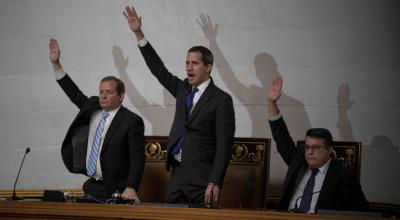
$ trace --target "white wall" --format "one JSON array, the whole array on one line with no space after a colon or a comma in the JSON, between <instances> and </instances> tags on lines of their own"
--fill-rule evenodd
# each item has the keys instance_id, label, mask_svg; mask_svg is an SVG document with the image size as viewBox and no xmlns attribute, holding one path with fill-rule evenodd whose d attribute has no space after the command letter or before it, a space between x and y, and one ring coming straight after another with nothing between
<instances>
[{"instance_id":1,"label":"white wall","mask_svg":"<svg viewBox=\"0 0 400 220\"><path fill-rule=\"evenodd\" d=\"M79 187L84 180L83 176L70 174L63 165L60 153L60 146L68 127L78 110L70 102L56 84L48 58L48 42L51 37L57 38L62 49L62 62L65 69L87 95L97 95L99 79L110 74L123 78L127 87L127 97L123 104L140 115L145 119L146 135L168 135L174 111L174 101L150 74L138 50L134 36L129 30L122 12L126 5L134 5L142 18L144 32L171 71L181 77L185 76L184 62L187 49L194 45L208 45L215 54L216 60L213 75L216 84L231 94L234 99L237 123L236 137L272 137L267 125L265 92L278 72L285 78L284 95L280 103L286 120L294 139L302 139L308 127L326 127L331 130L336 140L354 140L363 142L361 182L367 197L370 201L400 204L400 191L398 187L400 172L396 171L400 164L400 102L398 97L400 78L398 7L395 1L355 1L335 0L269 1L209 0L205 1L173 0L139 0L135 1L77 0L2 0L0 7L0 189L11 189L25 148L29 146L32 150L26 159L17 188L62 188ZM286 168L273 146L271 154L271 190L280 190ZM202 29L209 21L212 27ZM206 37L215 35L215 40Z\"/></svg>"}]
</instances>

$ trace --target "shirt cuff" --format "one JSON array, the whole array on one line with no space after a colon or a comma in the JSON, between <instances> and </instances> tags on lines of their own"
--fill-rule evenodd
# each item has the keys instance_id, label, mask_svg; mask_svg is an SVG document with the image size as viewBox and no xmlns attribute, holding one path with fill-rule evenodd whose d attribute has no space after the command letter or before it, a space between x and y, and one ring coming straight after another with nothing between
<instances>
[{"instance_id":1,"label":"shirt cuff","mask_svg":"<svg viewBox=\"0 0 400 220\"><path fill-rule=\"evenodd\" d=\"M66 74L66 73L63 69L62 67L61 69L54 71L55 76L56 80L59 80L63 78Z\"/></svg>"},{"instance_id":2,"label":"shirt cuff","mask_svg":"<svg viewBox=\"0 0 400 220\"><path fill-rule=\"evenodd\" d=\"M271 121L275 121L281 118L282 116L281 112L280 111L277 115L269 117L268 120Z\"/></svg>"},{"instance_id":3,"label":"shirt cuff","mask_svg":"<svg viewBox=\"0 0 400 220\"><path fill-rule=\"evenodd\" d=\"M148 42L146 38L144 38L138 41L139 48L140 47L144 47Z\"/></svg>"}]
</instances>

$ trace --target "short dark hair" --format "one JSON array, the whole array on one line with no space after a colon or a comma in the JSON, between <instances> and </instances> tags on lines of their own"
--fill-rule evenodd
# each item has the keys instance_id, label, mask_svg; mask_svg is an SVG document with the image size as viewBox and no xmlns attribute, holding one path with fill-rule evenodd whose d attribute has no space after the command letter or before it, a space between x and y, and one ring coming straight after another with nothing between
<instances>
[{"instance_id":1,"label":"short dark hair","mask_svg":"<svg viewBox=\"0 0 400 220\"><path fill-rule=\"evenodd\" d=\"M329 147L332 147L333 145L333 141L331 133L327 129L323 128L312 128L308 130L306 134L306 137L322 139L324 140L324 144Z\"/></svg>"},{"instance_id":2,"label":"short dark hair","mask_svg":"<svg viewBox=\"0 0 400 220\"><path fill-rule=\"evenodd\" d=\"M107 76L103 78L100 83L102 83L106 81L112 81L116 82L116 90L118 94L118 95L122 95L120 94L125 93L125 87L123 82L118 78L114 76Z\"/></svg>"},{"instance_id":3,"label":"short dark hair","mask_svg":"<svg viewBox=\"0 0 400 220\"><path fill-rule=\"evenodd\" d=\"M213 63L213 55L211 51L207 48L203 46L194 46L188 50L188 54L190 52L200 52L202 56L202 61L205 65L210 64L212 65Z\"/></svg>"}]
</instances>

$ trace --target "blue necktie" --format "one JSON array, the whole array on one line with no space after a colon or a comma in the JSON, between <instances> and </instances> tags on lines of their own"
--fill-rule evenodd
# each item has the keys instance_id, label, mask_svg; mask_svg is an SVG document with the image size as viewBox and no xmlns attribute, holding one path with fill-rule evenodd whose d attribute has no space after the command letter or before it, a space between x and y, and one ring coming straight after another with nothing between
<instances>
[{"instance_id":1,"label":"blue necktie","mask_svg":"<svg viewBox=\"0 0 400 220\"><path fill-rule=\"evenodd\" d=\"M193 106L193 101L195 94L198 90L198 88L194 87L191 91L186 97L185 99L186 115L187 117L185 118L189 118L191 109ZM171 153L171 155L175 155L175 154L179 153L182 147L183 141L183 127L180 132L182 133L182 135L172 148Z\"/></svg>"},{"instance_id":2,"label":"blue necktie","mask_svg":"<svg viewBox=\"0 0 400 220\"><path fill-rule=\"evenodd\" d=\"M302 211L307 212L310 208L311 203L313 195L313 191L315 183L315 177L319 170L317 169L311 169L311 175L308 180L306 184L306 186L303 192L303 196L301 200L299 209Z\"/></svg>"},{"instance_id":3,"label":"blue necktie","mask_svg":"<svg viewBox=\"0 0 400 220\"><path fill-rule=\"evenodd\" d=\"M89 161L87 165L87 172L88 176L92 176L95 174L97 161L98 156L99 152L100 142L101 144L102 135L106 121L106 119L109 115L109 113L103 111L101 120L99 123L94 136L91 150L89 158Z\"/></svg>"},{"instance_id":4,"label":"blue necktie","mask_svg":"<svg viewBox=\"0 0 400 220\"><path fill-rule=\"evenodd\" d=\"M186 108L187 118L189 118L191 109L193 106L193 101L195 94L198 90L197 86L196 88L195 86L190 93L186 97Z\"/></svg>"}]
</instances>

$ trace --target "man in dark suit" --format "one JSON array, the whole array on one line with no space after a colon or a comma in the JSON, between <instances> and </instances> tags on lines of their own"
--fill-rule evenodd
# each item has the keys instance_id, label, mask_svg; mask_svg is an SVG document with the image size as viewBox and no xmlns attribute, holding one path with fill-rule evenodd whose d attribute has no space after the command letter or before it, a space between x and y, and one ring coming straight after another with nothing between
<instances>
[{"instance_id":1,"label":"man in dark suit","mask_svg":"<svg viewBox=\"0 0 400 220\"><path fill-rule=\"evenodd\" d=\"M49 45L50 50L49 57L53 67L57 81L63 90L70 99L80 110L76 117L69 128L61 148L62 157L65 165L70 172L86 175L90 178L84 183L83 188L85 194L89 195L100 201L104 201L114 193L118 191L124 199L138 200L137 194L144 167L144 124L142 118L129 110L122 106L125 91L123 82L117 78L112 76L108 76L102 79L100 85L100 92L99 96L93 96L89 98L83 94L72 80L64 71L59 60L60 56L60 51L58 43L55 39L51 39Z\"/></svg>"},{"instance_id":2,"label":"man in dark suit","mask_svg":"<svg viewBox=\"0 0 400 220\"><path fill-rule=\"evenodd\" d=\"M235 128L235 121L233 104L231 96L217 87L210 76L213 63L212 53L205 47L197 46L190 49L187 54L186 61L187 78L182 80L173 75L168 71L155 51L145 37L141 29L141 18L137 16L135 9L127 6L124 14L129 24L130 28L135 34L138 41L139 47L147 65L152 73L159 81L176 99L176 108L175 115L168 141L168 154L166 164L167 171L172 170L167 203L190 203L198 205L213 205L217 204L225 173L230 160Z\"/></svg>"},{"instance_id":3,"label":"man in dark suit","mask_svg":"<svg viewBox=\"0 0 400 220\"><path fill-rule=\"evenodd\" d=\"M274 81L272 86L267 93L268 103L268 113L271 130L279 152L285 162L289 166L284 183L284 191L277 205L277 209L284 210L294 210L305 212L314 212L319 209L344 210L349 210L364 211L368 209L368 205L355 172L349 168L344 167L340 162L331 157L333 142L331 134L327 129L321 128L313 128L308 130L306 134L304 146L296 146L290 135L277 105L277 100L280 98L283 82L282 76L278 76Z\"/></svg>"}]
</instances>

